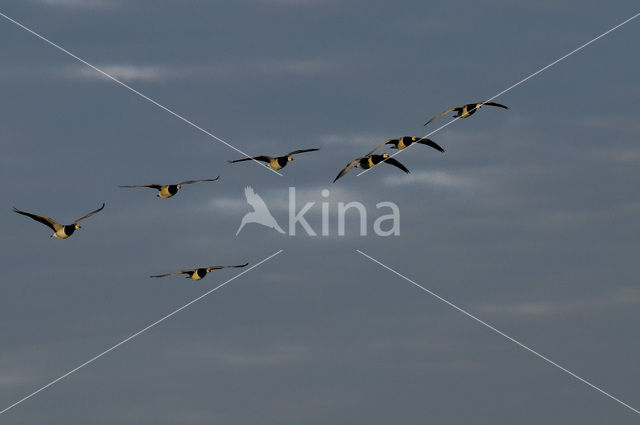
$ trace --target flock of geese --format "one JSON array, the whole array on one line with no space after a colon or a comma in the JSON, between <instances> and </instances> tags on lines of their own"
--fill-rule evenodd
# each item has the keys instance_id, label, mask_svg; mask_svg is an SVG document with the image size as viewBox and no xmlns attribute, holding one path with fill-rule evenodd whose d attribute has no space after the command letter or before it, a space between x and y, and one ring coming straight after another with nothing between
<instances>
[{"instance_id":1,"label":"flock of geese","mask_svg":"<svg viewBox=\"0 0 640 425\"><path fill-rule=\"evenodd\" d=\"M440 152L445 151L441 146L432 140L424 137L405 136L400 138L390 139L381 144L365 155L355 159L345 166L333 181L335 182L346 174L353 168L370 169L382 162L396 167L408 174L410 172L406 167L387 153L379 154L373 153L387 145L392 149L403 150L415 143L426 145ZM77 230L81 228L80 222L89 218L103 210L105 206L104 202L100 207L81 217L70 224L64 225L48 217L20 210L14 207L13 211L39 222L53 230L52 238L67 239ZM268 168L275 170L281 170L293 160L293 155L309 152L318 151L318 148L296 150L281 156L274 157L266 155L262 155L227 161L231 164L250 160L264 162ZM158 191L156 196L164 199L173 197L183 186L197 183L219 181L220 176L210 179L189 180L174 184L163 185L159 184L125 185L118 187L125 188L151 188ZM485 105L508 109L508 106L489 101L485 101L450 108L426 122L425 126L451 112L455 112L454 118L467 118L472 115ZM214 266L183 270L175 272L149 276L156 278L185 274L187 278L195 281L202 280L210 271L228 268L242 268L249 264L245 263L240 265Z\"/></svg>"},{"instance_id":2,"label":"flock of geese","mask_svg":"<svg viewBox=\"0 0 640 425\"><path fill-rule=\"evenodd\" d=\"M382 162L389 164L398 168L406 173L410 172L405 166L395 159L390 157L388 153L384 153L380 155L373 153L386 145L391 145L391 149L403 150L415 143L423 144L431 147L441 152L445 151L440 145L428 138L418 137L406 136L395 139L390 139L381 144L365 155L357 158L350 162L337 176L333 181L334 183L348 172L353 167L365 169L369 169ZM509 109L504 105L489 101L485 101L459 106L455 106L448 109L426 122L425 126L434 121L451 112L457 112L452 118L467 118L473 114L484 105L494 106L506 109Z\"/></svg>"}]
</instances>

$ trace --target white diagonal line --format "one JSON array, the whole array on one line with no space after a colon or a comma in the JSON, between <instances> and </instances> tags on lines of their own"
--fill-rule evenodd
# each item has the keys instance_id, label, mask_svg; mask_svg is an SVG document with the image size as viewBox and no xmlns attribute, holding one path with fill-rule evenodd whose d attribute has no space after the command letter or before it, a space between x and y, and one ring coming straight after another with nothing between
<instances>
[{"instance_id":1,"label":"white diagonal line","mask_svg":"<svg viewBox=\"0 0 640 425\"><path fill-rule=\"evenodd\" d=\"M612 32L636 18L640 16L640 12L606 31L568 53L536 71L523 79L505 89L487 100L487 102L493 100L523 83L572 55ZM457 117L424 136L426 138L438 132L462 117ZM403 150L399 150L382 161L383 162L390 158L391 158L412 147L410 146ZM370 168L360 172L357 176L359 176L372 169ZM471 109L475 110L476 108Z\"/></svg>"},{"instance_id":2,"label":"white diagonal line","mask_svg":"<svg viewBox=\"0 0 640 425\"><path fill-rule=\"evenodd\" d=\"M199 296L186 304L128 337L78 366L59 377L0 411L0 415L4 413L46 389L105 355L150 329L176 314L210 294L226 285L232 281L274 257L284 250L280 250L247 269L243 271L221 284Z\"/></svg>"},{"instance_id":3,"label":"white diagonal line","mask_svg":"<svg viewBox=\"0 0 640 425\"><path fill-rule=\"evenodd\" d=\"M0 13L1 16L44 41L54 47L96 71L106 77L167 112L191 126L203 133L220 142L248 158L251 157L244 152L217 136L194 123L186 118L135 89L104 71L81 58L43 36L1 12ZM281 176L282 174L268 167L264 164L254 159L251 159L256 163Z\"/></svg>"},{"instance_id":4,"label":"white diagonal line","mask_svg":"<svg viewBox=\"0 0 640 425\"><path fill-rule=\"evenodd\" d=\"M388 266L359 250L355 250L360 254L400 277L422 290L426 292L486 327L528 351L548 363L552 365L592 388L636 413L640 415L640 411L631 406L583 378L579 376L562 366L515 339L491 325L428 289L424 287Z\"/></svg>"}]
</instances>

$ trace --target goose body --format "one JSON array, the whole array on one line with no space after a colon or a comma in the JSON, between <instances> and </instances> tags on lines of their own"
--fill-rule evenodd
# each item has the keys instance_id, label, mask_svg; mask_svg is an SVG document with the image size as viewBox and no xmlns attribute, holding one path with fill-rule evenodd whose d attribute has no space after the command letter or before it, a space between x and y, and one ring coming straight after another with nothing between
<instances>
[{"instance_id":1,"label":"goose body","mask_svg":"<svg viewBox=\"0 0 640 425\"><path fill-rule=\"evenodd\" d=\"M207 274L213 270L228 268L240 268L244 267L249 264L247 263L241 265L221 266L213 266L202 268L183 270L176 272L149 276L153 278L157 278L177 275L180 274L185 274L187 279L190 279L196 281L203 279Z\"/></svg>"},{"instance_id":2,"label":"goose body","mask_svg":"<svg viewBox=\"0 0 640 425\"><path fill-rule=\"evenodd\" d=\"M124 185L118 186L124 188L136 188L145 187L154 189L158 190L157 197L166 199L172 197L181 189L183 185L192 184L200 182L208 182L215 181L219 180L220 176L213 179L188 180L176 184L164 185L154 184L132 185Z\"/></svg>"},{"instance_id":3,"label":"goose body","mask_svg":"<svg viewBox=\"0 0 640 425\"><path fill-rule=\"evenodd\" d=\"M65 239L71 236L75 231L76 230L80 228L80 226L78 225L64 225L59 229L52 234L51 237L62 239Z\"/></svg>"},{"instance_id":4,"label":"goose body","mask_svg":"<svg viewBox=\"0 0 640 425\"><path fill-rule=\"evenodd\" d=\"M271 158L269 160L268 167L275 170L279 170L285 167L288 163L288 162L293 160L294 159L290 156L281 156L283 157Z\"/></svg>"},{"instance_id":5,"label":"goose body","mask_svg":"<svg viewBox=\"0 0 640 425\"><path fill-rule=\"evenodd\" d=\"M169 198L175 195L180 189L182 185L180 184L176 184L178 185L167 185L161 186L161 187L157 195L157 197L164 198L164 199Z\"/></svg>"},{"instance_id":6,"label":"goose body","mask_svg":"<svg viewBox=\"0 0 640 425\"><path fill-rule=\"evenodd\" d=\"M63 225L48 217L27 212L19 210L14 207L13 211L17 213L28 217L45 225L54 231L54 232L50 237L61 239L65 239L69 237L77 230L81 228L81 227L78 223L86 219L99 212L104 208L105 204L103 203L101 207L76 220L71 224L67 225Z\"/></svg>"},{"instance_id":7,"label":"goose body","mask_svg":"<svg viewBox=\"0 0 640 425\"><path fill-rule=\"evenodd\" d=\"M404 136L399 138L389 139L380 145L370 152L370 154L376 151L382 147L386 145L391 145L391 149L403 150L415 143L426 145L431 147L441 152L445 152L445 149L432 140L427 138L422 137L408 136Z\"/></svg>"},{"instance_id":8,"label":"goose body","mask_svg":"<svg viewBox=\"0 0 640 425\"><path fill-rule=\"evenodd\" d=\"M227 161L230 163L234 163L252 160L258 161L265 162L267 167L277 171L285 167L289 162L293 160L292 156L301 153L314 151L318 151L320 149L314 148L310 149L303 149L290 152L285 155L277 157L273 157L265 155L243 158L242 159Z\"/></svg>"},{"instance_id":9,"label":"goose body","mask_svg":"<svg viewBox=\"0 0 640 425\"><path fill-rule=\"evenodd\" d=\"M509 109L507 106L497 103L489 101L482 102L474 103L460 106L455 106L448 109L442 113L434 117L428 121L424 124L425 126L430 123L451 112L457 113L452 118L467 118L475 113L479 109L483 106L486 105L498 107L505 109Z\"/></svg>"},{"instance_id":10,"label":"goose body","mask_svg":"<svg viewBox=\"0 0 640 425\"><path fill-rule=\"evenodd\" d=\"M193 271L187 278L189 278L193 280L200 280L206 276L206 274L212 269L206 268L198 268Z\"/></svg>"},{"instance_id":11,"label":"goose body","mask_svg":"<svg viewBox=\"0 0 640 425\"><path fill-rule=\"evenodd\" d=\"M378 164L384 162L388 164L396 167L400 169L406 173L410 172L405 166L398 161L393 158L389 158L389 154L385 153L381 155L371 154L371 153L365 156L357 158L350 162L337 176L334 180L334 183L340 178L345 175L348 171L354 167L364 169L368 169L372 168Z\"/></svg>"}]
</instances>

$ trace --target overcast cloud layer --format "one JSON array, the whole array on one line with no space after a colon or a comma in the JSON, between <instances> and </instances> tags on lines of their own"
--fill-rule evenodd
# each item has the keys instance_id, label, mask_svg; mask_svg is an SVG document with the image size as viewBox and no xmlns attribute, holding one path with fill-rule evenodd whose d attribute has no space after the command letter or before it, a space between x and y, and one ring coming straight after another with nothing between
<instances>
[{"instance_id":1,"label":"overcast cloud layer","mask_svg":"<svg viewBox=\"0 0 640 425\"><path fill-rule=\"evenodd\" d=\"M203 265L255 263L283 248L283 253L101 359L0 416L0 423L15 424L371 424L635 424L639 416L454 310L355 252L362 250L639 409L640 235L640 111L639 18L499 98L510 110L487 107L431 136L446 149L446 154L418 145L396 157L412 171L408 176L385 164L359 177L353 172L331 185L342 166L390 137L426 134L425 121L448 107L488 98L639 11L637 2L561 1L511 2L500 0L472 2L285 0L242 0L237 2L82 0L4 0L1 11L250 154L282 154L296 149L318 147L322 150L297 156L281 177L252 163L226 164L242 156L0 17L0 124L3 229L0 292L0 410L236 274L235 270L216 271L197 284L181 278L151 279L147 276ZM234 235L248 206L243 199L245 185L263 196L280 224L287 226L287 187L296 186L299 206L316 201L307 218L320 231L322 200L330 203L330 237L288 236L254 224ZM393 200L401 209L400 237L359 236L356 216L349 216L346 237L337 237L337 202L359 201L367 206L369 231L379 213L375 203ZM104 203L107 207L67 241L50 239L48 229L10 211L13 206L68 222ZM170 182L221 175L220 181L189 186L172 199L157 199L149 189L119 189L117 185Z\"/></svg>"}]
</instances>

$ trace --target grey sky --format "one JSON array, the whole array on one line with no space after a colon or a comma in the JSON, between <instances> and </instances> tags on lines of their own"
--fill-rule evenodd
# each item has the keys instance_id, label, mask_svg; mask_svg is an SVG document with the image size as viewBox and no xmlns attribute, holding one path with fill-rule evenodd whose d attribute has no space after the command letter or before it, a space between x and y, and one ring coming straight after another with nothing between
<instances>
[{"instance_id":1,"label":"grey sky","mask_svg":"<svg viewBox=\"0 0 640 425\"><path fill-rule=\"evenodd\" d=\"M486 99L639 11L636 2L502 1L471 2L282 0L226 1L4 0L0 10L250 154L282 154L298 148L321 147L321 151L299 155L280 177L252 163L225 164L240 155L94 72L4 19L0 19L0 135L4 234L0 286L0 410L124 338L236 274L235 270L216 271L197 284L180 278L151 279L147 276L201 265L255 263L282 248L285 252L140 337L1 416L0 423L135 424L387 424L394 423L638 424L639 416L507 341L357 254L359 248L636 407L640 407L639 275L640 151L639 20L627 25L500 98L509 111L487 107L468 120L460 120L432 137L448 151L444 155L420 145L396 157L412 171L411 175L383 165L358 178L355 171L331 185L341 167L389 137L426 134L425 121L450 106ZM286 187L297 186L299 201L319 201L322 188L331 190L331 227L336 234L336 202L363 201L375 218L375 203L392 200L401 208L401 237L359 237L353 221L346 237L290 237L253 225L234 236L246 207L242 189L248 184L266 199L279 222L286 225ZM68 222L103 203L107 207L67 241L51 240L45 227L11 212L13 206ZM150 189L118 189L119 184L161 183L221 175L220 181L189 186L170 199L160 201ZM314 228L320 228L319 206L308 215Z\"/></svg>"}]
</instances>

